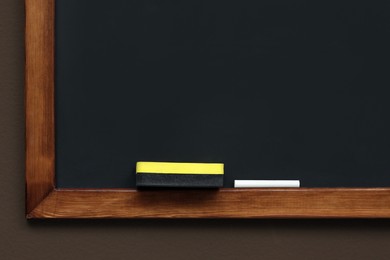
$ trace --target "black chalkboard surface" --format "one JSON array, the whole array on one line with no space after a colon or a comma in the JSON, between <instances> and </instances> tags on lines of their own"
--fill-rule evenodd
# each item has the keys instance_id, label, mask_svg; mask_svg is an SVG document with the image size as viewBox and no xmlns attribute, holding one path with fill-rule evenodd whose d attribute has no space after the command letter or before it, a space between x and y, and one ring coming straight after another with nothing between
<instances>
[{"instance_id":1,"label":"black chalkboard surface","mask_svg":"<svg viewBox=\"0 0 390 260\"><path fill-rule=\"evenodd\" d=\"M141 161L225 162L225 187L232 187L234 179L300 179L302 187L390 187L390 109L388 89L390 85L390 5L385 1L363 1L341 0L336 1L266 0L223 1L213 0L164 1L150 0L56 0L56 181L59 188L88 188L135 187L135 162Z\"/></svg>"}]
</instances>

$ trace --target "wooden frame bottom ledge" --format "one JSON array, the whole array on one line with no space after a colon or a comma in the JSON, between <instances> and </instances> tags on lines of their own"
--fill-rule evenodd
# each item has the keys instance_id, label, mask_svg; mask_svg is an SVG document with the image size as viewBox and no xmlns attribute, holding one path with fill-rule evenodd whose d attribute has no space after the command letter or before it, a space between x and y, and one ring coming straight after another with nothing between
<instances>
[{"instance_id":1,"label":"wooden frame bottom ledge","mask_svg":"<svg viewBox=\"0 0 390 260\"><path fill-rule=\"evenodd\" d=\"M210 190L146 190L124 189L53 189L37 206L27 213L27 219L42 218L386 218L390 217L390 188L384 188L300 188L273 189L232 189Z\"/></svg>"}]
</instances>

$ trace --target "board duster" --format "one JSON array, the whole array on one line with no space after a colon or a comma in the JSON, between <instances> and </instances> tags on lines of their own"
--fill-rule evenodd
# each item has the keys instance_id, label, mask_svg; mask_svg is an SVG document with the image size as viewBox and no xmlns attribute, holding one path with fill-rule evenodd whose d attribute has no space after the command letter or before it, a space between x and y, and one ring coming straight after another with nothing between
<instances>
[{"instance_id":1,"label":"board duster","mask_svg":"<svg viewBox=\"0 0 390 260\"><path fill-rule=\"evenodd\" d=\"M136 187L175 187L198 188L218 188L223 186L224 164L218 163L194 163L160 162L137 162L136 171Z\"/></svg>"}]
</instances>

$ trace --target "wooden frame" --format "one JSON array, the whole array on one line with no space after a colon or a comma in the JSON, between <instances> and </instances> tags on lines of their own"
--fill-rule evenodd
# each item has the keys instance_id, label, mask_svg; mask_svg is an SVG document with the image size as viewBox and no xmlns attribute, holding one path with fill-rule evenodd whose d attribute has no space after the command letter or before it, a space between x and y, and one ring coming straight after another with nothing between
<instances>
[{"instance_id":1,"label":"wooden frame","mask_svg":"<svg viewBox=\"0 0 390 260\"><path fill-rule=\"evenodd\" d=\"M296 218L335 217L378 218L390 217L390 188L377 188L359 189L335 188L267 189L223 189L219 191L174 190L154 191L143 191L120 189L76 189L55 189L55 172L54 83L54 8L55 0L26 0L26 127L26 218L263 218Z\"/></svg>"}]
</instances>

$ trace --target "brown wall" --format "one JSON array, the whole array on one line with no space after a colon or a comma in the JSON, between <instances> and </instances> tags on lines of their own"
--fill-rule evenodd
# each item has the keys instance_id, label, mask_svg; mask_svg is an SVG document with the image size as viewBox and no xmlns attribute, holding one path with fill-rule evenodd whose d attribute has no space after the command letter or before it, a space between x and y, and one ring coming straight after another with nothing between
<instances>
[{"instance_id":1,"label":"brown wall","mask_svg":"<svg viewBox=\"0 0 390 260\"><path fill-rule=\"evenodd\" d=\"M90 220L68 221L26 221L24 217L24 155L23 68L24 59L23 42L24 5L23 0L0 0L0 198L1 202L0 229L0 259L159 259L296 259L390 259L390 220L201 220L162 221L152 220L145 221L125 220L94 221Z\"/></svg>"}]
</instances>

